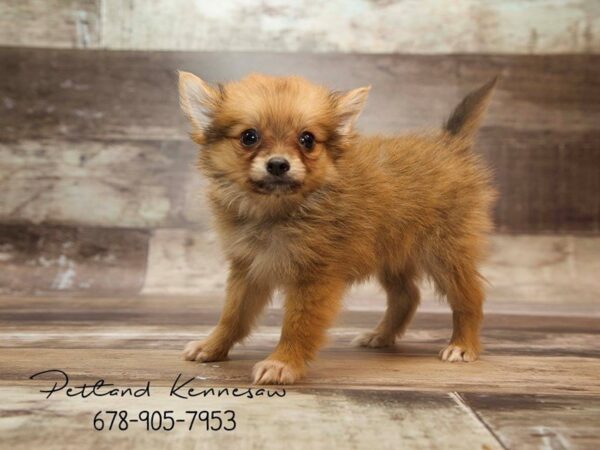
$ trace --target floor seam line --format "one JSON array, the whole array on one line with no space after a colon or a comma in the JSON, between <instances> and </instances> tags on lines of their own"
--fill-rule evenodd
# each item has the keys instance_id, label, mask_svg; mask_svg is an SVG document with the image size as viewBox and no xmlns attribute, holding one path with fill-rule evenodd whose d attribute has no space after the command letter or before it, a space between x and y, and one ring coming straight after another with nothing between
<instances>
[{"instance_id":1,"label":"floor seam line","mask_svg":"<svg viewBox=\"0 0 600 450\"><path fill-rule=\"evenodd\" d=\"M485 428L497 442L503 450L509 450L509 447L505 445L501 438L498 435L492 428L475 409L471 407L458 391L454 391L449 394L455 401L460 406L468 410L475 418L478 422L482 424Z\"/></svg>"}]
</instances>

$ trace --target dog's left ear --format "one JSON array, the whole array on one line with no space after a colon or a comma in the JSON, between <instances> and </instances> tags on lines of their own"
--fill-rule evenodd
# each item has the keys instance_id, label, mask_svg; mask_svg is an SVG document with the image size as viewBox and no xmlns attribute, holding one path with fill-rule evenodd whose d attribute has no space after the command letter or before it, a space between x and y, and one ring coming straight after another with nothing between
<instances>
[{"instance_id":1,"label":"dog's left ear","mask_svg":"<svg viewBox=\"0 0 600 450\"><path fill-rule=\"evenodd\" d=\"M338 132L343 135L346 135L350 133L354 124L361 112L363 108L371 88L370 86L367 86L343 92L334 92L334 96L339 123L338 128Z\"/></svg>"},{"instance_id":2,"label":"dog's left ear","mask_svg":"<svg viewBox=\"0 0 600 450\"><path fill-rule=\"evenodd\" d=\"M206 126L217 107L221 99L221 91L191 73L187 72L179 71L179 86L180 104L183 111L192 124L196 131L200 131Z\"/></svg>"}]
</instances>

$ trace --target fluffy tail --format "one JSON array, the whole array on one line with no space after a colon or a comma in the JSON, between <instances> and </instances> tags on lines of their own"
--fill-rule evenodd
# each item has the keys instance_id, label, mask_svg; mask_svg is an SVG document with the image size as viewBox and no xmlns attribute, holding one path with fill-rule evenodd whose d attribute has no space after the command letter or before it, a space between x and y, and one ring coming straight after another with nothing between
<instances>
[{"instance_id":1,"label":"fluffy tail","mask_svg":"<svg viewBox=\"0 0 600 450\"><path fill-rule=\"evenodd\" d=\"M452 135L468 140L473 138L480 124L491 97L491 95L497 83L498 77L494 77L484 85L468 94L455 109L445 124L444 129Z\"/></svg>"}]
</instances>

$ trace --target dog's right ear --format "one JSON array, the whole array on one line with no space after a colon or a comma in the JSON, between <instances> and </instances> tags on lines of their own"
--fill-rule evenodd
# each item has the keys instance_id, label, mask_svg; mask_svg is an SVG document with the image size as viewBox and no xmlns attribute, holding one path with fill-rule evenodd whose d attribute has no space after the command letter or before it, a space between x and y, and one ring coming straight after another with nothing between
<instances>
[{"instance_id":1,"label":"dog's right ear","mask_svg":"<svg viewBox=\"0 0 600 450\"><path fill-rule=\"evenodd\" d=\"M206 126L217 107L221 98L221 93L219 89L210 85L198 77L189 72L179 71L179 88L180 106L196 131L200 131Z\"/></svg>"},{"instance_id":2,"label":"dog's right ear","mask_svg":"<svg viewBox=\"0 0 600 450\"><path fill-rule=\"evenodd\" d=\"M338 128L338 132L342 135L348 135L351 131L355 122L360 114L363 108L371 88L370 86L367 86L343 92L333 92L332 94L335 101L339 121Z\"/></svg>"}]
</instances>

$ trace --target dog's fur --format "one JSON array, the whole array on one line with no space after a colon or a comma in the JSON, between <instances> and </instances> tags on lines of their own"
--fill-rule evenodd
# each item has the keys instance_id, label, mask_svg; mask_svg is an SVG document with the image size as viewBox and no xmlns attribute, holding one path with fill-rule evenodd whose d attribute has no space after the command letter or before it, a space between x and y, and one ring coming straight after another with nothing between
<instances>
[{"instance_id":1,"label":"dog's fur","mask_svg":"<svg viewBox=\"0 0 600 450\"><path fill-rule=\"evenodd\" d=\"M368 347L390 346L404 332L419 303L418 279L427 274L452 307L454 329L449 345L439 353L443 361L474 361L480 350L479 336L484 292L477 266L484 255L485 235L491 229L490 208L495 197L488 171L470 147L495 83L495 79L467 96L453 113L442 131L393 137L361 136L353 132L353 125L367 97L369 87L335 93L297 77L272 77L254 74L227 85L212 86L189 73L180 72L180 102L193 127L192 139L200 145L199 168L208 181L208 195L230 268L224 309L218 325L205 340L189 342L184 351L185 359L207 362L224 359L233 345L246 337L275 288L285 291L284 322L280 341L272 355L254 367L254 382L261 384L293 383L304 374L306 363L314 358L339 307L347 286L376 275L387 293L387 311L375 330L357 338L356 344ZM291 164L284 184L273 183L263 165L272 154L285 157ZM260 130L261 141L250 149L240 143L241 132L248 129ZM305 130L315 135L316 145L309 153L298 144L298 135Z\"/></svg>"}]
</instances>

